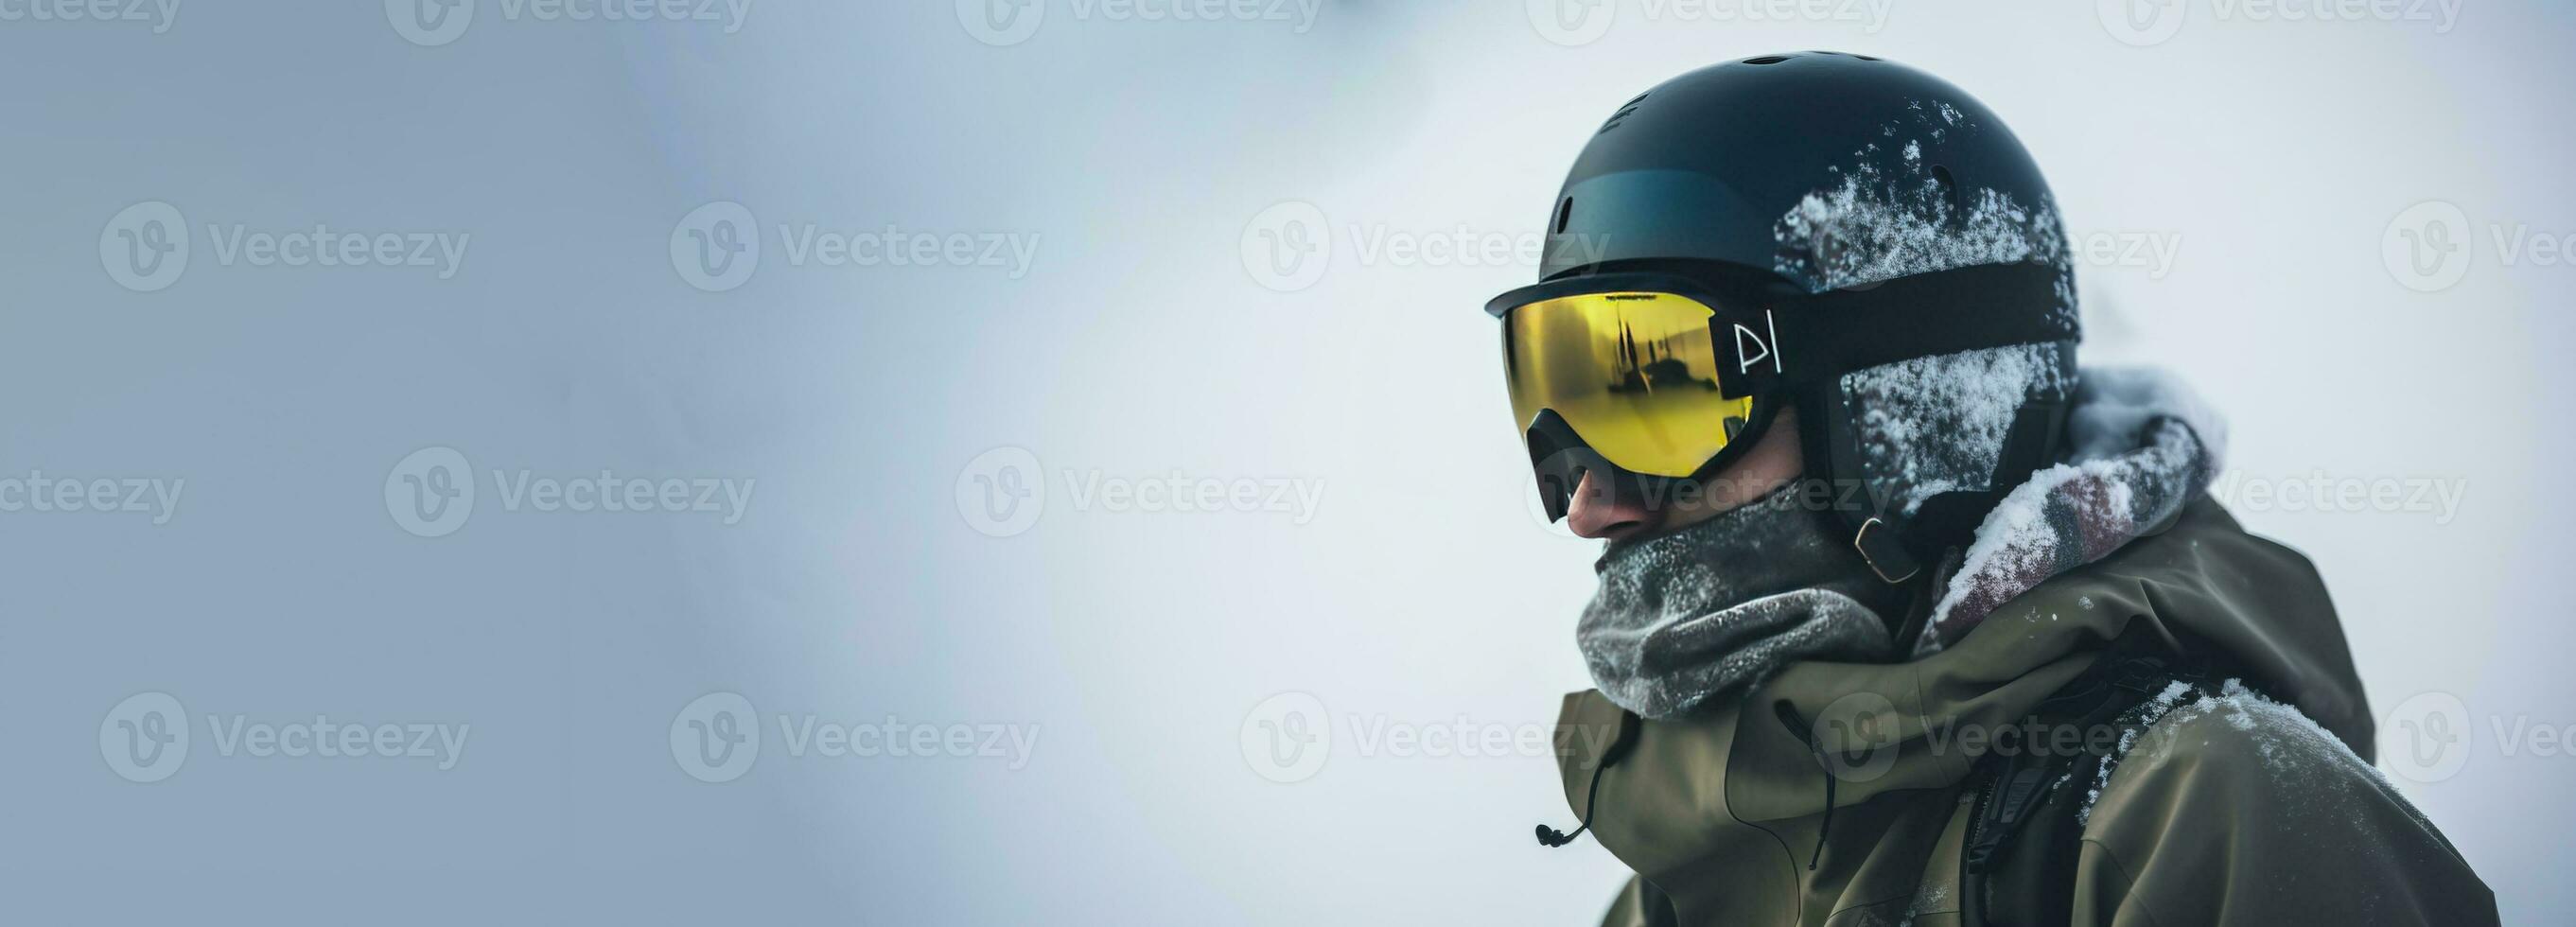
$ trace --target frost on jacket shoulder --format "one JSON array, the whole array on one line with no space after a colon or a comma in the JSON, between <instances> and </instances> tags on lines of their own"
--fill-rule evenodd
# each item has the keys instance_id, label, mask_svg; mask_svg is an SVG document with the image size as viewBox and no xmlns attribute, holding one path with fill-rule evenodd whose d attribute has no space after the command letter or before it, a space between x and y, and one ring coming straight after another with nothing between
<instances>
[{"instance_id":1,"label":"frost on jacket shoulder","mask_svg":"<svg viewBox=\"0 0 2576 927\"><path fill-rule=\"evenodd\" d=\"M2147 728L2096 788L2077 869L2074 922L2108 925L2243 924L2495 924L2494 898L2446 839L2383 776L2342 741L2293 707L2266 698L2231 680L2213 694L2181 703Z\"/></svg>"}]
</instances>

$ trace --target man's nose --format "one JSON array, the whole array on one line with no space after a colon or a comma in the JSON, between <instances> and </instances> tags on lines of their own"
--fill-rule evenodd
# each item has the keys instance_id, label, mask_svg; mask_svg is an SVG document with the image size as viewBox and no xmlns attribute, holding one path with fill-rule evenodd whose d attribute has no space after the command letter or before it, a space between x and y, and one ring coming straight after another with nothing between
<instances>
[{"instance_id":1,"label":"man's nose","mask_svg":"<svg viewBox=\"0 0 2576 927\"><path fill-rule=\"evenodd\" d=\"M1638 501L1615 499L1608 481L1599 479L1591 471L1586 471L1571 501L1566 520L1569 529L1581 537L1597 539L1618 539L1645 529L1653 514Z\"/></svg>"}]
</instances>

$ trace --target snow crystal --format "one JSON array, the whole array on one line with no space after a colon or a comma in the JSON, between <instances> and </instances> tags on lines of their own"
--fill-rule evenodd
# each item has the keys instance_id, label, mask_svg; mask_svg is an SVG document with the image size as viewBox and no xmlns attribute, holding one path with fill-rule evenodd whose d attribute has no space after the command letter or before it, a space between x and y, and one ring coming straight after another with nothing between
<instances>
[{"instance_id":1,"label":"snow crystal","mask_svg":"<svg viewBox=\"0 0 2576 927\"><path fill-rule=\"evenodd\" d=\"M2139 718L2138 727L2125 731L2113 751L2099 766L2095 779L2077 813L2078 826L2088 824L2093 807L2099 800L2115 767L2133 748L2141 735L2163 720L2194 689L2179 679L2171 681L2162 691L2136 708Z\"/></svg>"},{"instance_id":2,"label":"snow crystal","mask_svg":"<svg viewBox=\"0 0 2576 927\"><path fill-rule=\"evenodd\" d=\"M1947 912L1950 899L1950 889L1948 885L1926 884L1918 889L1898 923L1898 927L1912 927L1923 914Z\"/></svg>"},{"instance_id":3,"label":"snow crystal","mask_svg":"<svg viewBox=\"0 0 2576 927\"><path fill-rule=\"evenodd\" d=\"M2190 686L2180 680L2173 680L2151 700L2154 710L2154 715L2159 716L2168 711L2186 694L2191 690Z\"/></svg>"},{"instance_id":4,"label":"snow crystal","mask_svg":"<svg viewBox=\"0 0 2576 927\"><path fill-rule=\"evenodd\" d=\"M2250 740L2279 801L2317 804L2313 807L2330 810L2351 805L2355 788L2369 786L2390 797L2399 795L2378 770L2360 758L2340 738L2290 704L2274 701L2233 678L2188 704L2178 704L2190 688L2177 680L2141 709L2142 728L2122 738L2113 754L2104 762L2078 814L2079 823L2086 823L2116 767L2148 738L2159 739L2152 749L2169 750L2179 724L2212 717Z\"/></svg>"},{"instance_id":5,"label":"snow crystal","mask_svg":"<svg viewBox=\"0 0 2576 927\"><path fill-rule=\"evenodd\" d=\"M2061 269L2061 310L2072 328L2071 264L2053 202L2022 203L1992 188L1953 191L1928 168L1922 139L1908 139L1901 149L1901 168L1892 176L1881 169L1875 142L1853 153L1854 165L1840 171L1840 186L1811 193L1778 220L1773 233L1780 248L1773 269L1824 289L1851 287L1917 274L1983 264L2036 261ZM1927 112L1920 100L1908 104L1913 128L1937 143L1949 129L1974 129L1958 108L1943 101ZM1894 123L1882 127L1882 136L1896 138L1902 127Z\"/></svg>"},{"instance_id":6,"label":"snow crystal","mask_svg":"<svg viewBox=\"0 0 2576 927\"><path fill-rule=\"evenodd\" d=\"M1931 176L1901 183L1884 181L1874 164L1845 172L1839 188L1810 194L1781 219L1774 233L1783 250L1774 267L1791 276L1810 278L1827 290L1857 286L1919 274L1976 265L2037 261L2065 266L2063 232L2052 205L2028 206L1990 188L1962 197L1966 215L1954 217L1949 192ZM1920 159L1909 162L1909 169L1921 169Z\"/></svg>"},{"instance_id":7,"label":"snow crystal","mask_svg":"<svg viewBox=\"0 0 2576 927\"><path fill-rule=\"evenodd\" d=\"M2093 600L2088 596L2079 596L2078 603L2079 607L2088 610L2094 609L2096 606Z\"/></svg>"}]
</instances>

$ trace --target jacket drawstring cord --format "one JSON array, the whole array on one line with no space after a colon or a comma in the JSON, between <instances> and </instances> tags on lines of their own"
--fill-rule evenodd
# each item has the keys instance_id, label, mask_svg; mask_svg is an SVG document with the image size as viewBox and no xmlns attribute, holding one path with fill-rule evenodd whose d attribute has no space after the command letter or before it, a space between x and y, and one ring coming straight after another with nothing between
<instances>
[{"instance_id":1,"label":"jacket drawstring cord","mask_svg":"<svg viewBox=\"0 0 2576 927\"><path fill-rule=\"evenodd\" d=\"M1818 837L1807 868L1811 872L1816 870L1825 844L1830 832L1835 802L1837 776L1829 769L1822 766L1822 757L1819 753L1820 766L1825 776L1825 806Z\"/></svg>"},{"instance_id":2,"label":"jacket drawstring cord","mask_svg":"<svg viewBox=\"0 0 2576 927\"><path fill-rule=\"evenodd\" d=\"M1824 747L1813 735L1812 729L1792 706L1786 702L1777 702L1775 706L1777 716L1790 731L1806 744L1824 776L1825 803L1817 837L1807 868L1811 873L1817 869L1823 848L1828 841L1835 807L1838 776L1834 774Z\"/></svg>"},{"instance_id":3,"label":"jacket drawstring cord","mask_svg":"<svg viewBox=\"0 0 2576 927\"><path fill-rule=\"evenodd\" d=\"M1589 828L1597 807L1597 797L1602 775L1610 763L1603 762L1595 766L1588 788L1584 813L1577 828L1571 832L1561 832L1544 824L1536 825L1536 838L1545 847L1560 847L1570 843Z\"/></svg>"}]
</instances>

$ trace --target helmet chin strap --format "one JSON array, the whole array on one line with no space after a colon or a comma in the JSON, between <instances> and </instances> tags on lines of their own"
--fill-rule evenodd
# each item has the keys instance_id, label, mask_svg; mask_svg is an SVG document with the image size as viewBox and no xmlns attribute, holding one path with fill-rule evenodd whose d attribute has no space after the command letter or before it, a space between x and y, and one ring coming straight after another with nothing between
<instances>
[{"instance_id":1,"label":"helmet chin strap","mask_svg":"<svg viewBox=\"0 0 2576 927\"><path fill-rule=\"evenodd\" d=\"M1940 562L1950 551L1967 545L1988 513L2031 473L2054 462L2062 435L2066 402L2057 399L2029 398L2020 406L1984 490L1947 492L1928 498L1910 514L1885 494L1884 484L1869 479L1859 450L1858 425L1837 381L1813 390L1799 400L1800 420L1807 433L1802 436L1808 476L1828 481L1835 510L1852 533L1853 546L1883 582L1894 585L1912 582L1924 574L1926 565Z\"/></svg>"}]
</instances>

